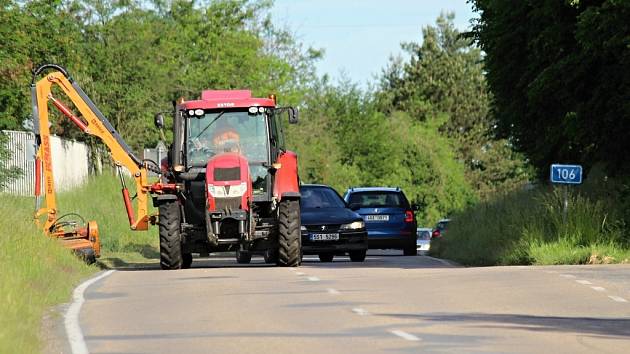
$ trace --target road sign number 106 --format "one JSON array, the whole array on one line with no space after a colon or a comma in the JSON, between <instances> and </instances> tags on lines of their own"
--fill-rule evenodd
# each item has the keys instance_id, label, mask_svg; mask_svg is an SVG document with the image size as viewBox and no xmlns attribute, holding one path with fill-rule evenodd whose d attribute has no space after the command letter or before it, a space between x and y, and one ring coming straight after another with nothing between
<instances>
[{"instance_id":1,"label":"road sign number 106","mask_svg":"<svg viewBox=\"0 0 630 354\"><path fill-rule=\"evenodd\" d=\"M553 183L576 184L580 184L582 181L582 167L579 165L559 165L555 164L551 166L551 182Z\"/></svg>"}]
</instances>

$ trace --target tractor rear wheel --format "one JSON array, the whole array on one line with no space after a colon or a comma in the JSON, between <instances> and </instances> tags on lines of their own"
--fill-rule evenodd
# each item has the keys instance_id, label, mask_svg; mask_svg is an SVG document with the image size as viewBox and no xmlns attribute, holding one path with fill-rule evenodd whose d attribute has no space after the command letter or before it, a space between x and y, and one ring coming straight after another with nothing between
<instances>
[{"instance_id":1,"label":"tractor rear wheel","mask_svg":"<svg viewBox=\"0 0 630 354\"><path fill-rule=\"evenodd\" d=\"M300 265L301 261L301 248L300 227L301 223L300 218L300 207L299 200L287 199L282 199L279 205L279 216L278 223L279 227L278 240L278 258L277 265L284 266L295 267Z\"/></svg>"},{"instance_id":2,"label":"tractor rear wheel","mask_svg":"<svg viewBox=\"0 0 630 354\"><path fill-rule=\"evenodd\" d=\"M162 269L168 270L181 269L183 264L183 259L181 239L180 226L181 216L179 203L176 201L168 201L159 205L159 226L160 248L160 264Z\"/></svg>"}]
</instances>

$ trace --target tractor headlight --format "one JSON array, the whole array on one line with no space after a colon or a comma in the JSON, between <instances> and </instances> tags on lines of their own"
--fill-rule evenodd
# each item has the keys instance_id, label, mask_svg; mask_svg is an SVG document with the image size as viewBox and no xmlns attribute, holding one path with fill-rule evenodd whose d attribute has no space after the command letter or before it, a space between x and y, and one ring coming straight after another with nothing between
<instances>
[{"instance_id":1,"label":"tractor headlight","mask_svg":"<svg viewBox=\"0 0 630 354\"><path fill-rule=\"evenodd\" d=\"M301 228L300 226L301 231L307 231L307 228L306 227L302 225Z\"/></svg>"},{"instance_id":2,"label":"tractor headlight","mask_svg":"<svg viewBox=\"0 0 630 354\"><path fill-rule=\"evenodd\" d=\"M354 221L354 222L346 224L342 224L340 228L340 229L345 230L355 230L362 229L366 226L365 225L364 221Z\"/></svg>"},{"instance_id":3,"label":"tractor headlight","mask_svg":"<svg viewBox=\"0 0 630 354\"><path fill-rule=\"evenodd\" d=\"M207 185L208 191L212 197L217 198L223 198L240 197L244 195L247 190L247 186L245 182L235 185L217 186L210 184Z\"/></svg>"}]
</instances>

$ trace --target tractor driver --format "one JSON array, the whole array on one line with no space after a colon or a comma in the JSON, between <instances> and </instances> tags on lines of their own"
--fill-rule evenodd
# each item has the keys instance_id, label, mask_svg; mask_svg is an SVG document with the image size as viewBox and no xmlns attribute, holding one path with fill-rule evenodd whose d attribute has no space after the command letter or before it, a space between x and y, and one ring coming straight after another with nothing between
<instances>
[{"instance_id":1,"label":"tractor driver","mask_svg":"<svg viewBox=\"0 0 630 354\"><path fill-rule=\"evenodd\" d=\"M217 128L212 137L212 145L217 153L230 152L234 152L241 153L240 144L240 135L234 127L227 123L225 123Z\"/></svg>"}]
</instances>

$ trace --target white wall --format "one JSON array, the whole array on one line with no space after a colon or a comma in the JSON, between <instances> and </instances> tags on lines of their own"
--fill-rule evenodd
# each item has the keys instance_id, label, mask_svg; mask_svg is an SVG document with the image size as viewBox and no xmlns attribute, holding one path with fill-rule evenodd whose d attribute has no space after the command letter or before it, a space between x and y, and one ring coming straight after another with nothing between
<instances>
[{"instance_id":1,"label":"white wall","mask_svg":"<svg viewBox=\"0 0 630 354\"><path fill-rule=\"evenodd\" d=\"M53 172L55 187L56 191L61 191L68 190L81 185L85 182L88 176L89 166L89 149L85 144L78 142L64 140L55 136L51 136L51 150L53 165ZM34 195L34 181L35 177L34 158L34 134L29 132L15 131L2 131L9 135L8 147L13 153L12 159L6 164L9 166L16 166L22 169L23 173L22 177L10 183L3 192L20 195Z\"/></svg>"}]
</instances>

